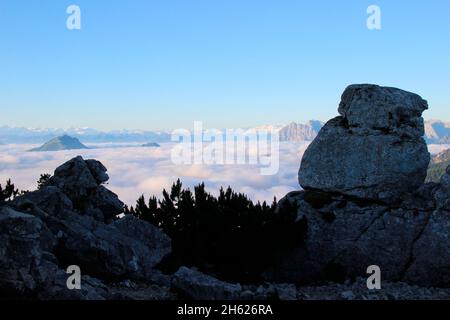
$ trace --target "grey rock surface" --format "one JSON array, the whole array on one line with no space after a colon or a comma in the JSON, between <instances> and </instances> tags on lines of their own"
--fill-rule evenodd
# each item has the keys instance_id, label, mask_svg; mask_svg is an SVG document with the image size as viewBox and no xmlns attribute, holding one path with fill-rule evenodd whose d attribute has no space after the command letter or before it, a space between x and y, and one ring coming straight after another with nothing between
<instances>
[{"instance_id":1,"label":"grey rock surface","mask_svg":"<svg viewBox=\"0 0 450 320\"><path fill-rule=\"evenodd\" d=\"M195 270L185 267L181 267L174 275L172 279L172 287L186 297L196 300L235 300L239 299L243 288L238 284L232 284L224 282Z\"/></svg>"},{"instance_id":2,"label":"grey rock surface","mask_svg":"<svg viewBox=\"0 0 450 320\"><path fill-rule=\"evenodd\" d=\"M6 296L19 298L22 296L32 295L38 290L44 288L47 284L52 282L55 273L57 269L56 259L51 253L56 243L54 236L41 220L31 215L19 212L7 207L0 208L0 292Z\"/></svg>"},{"instance_id":3,"label":"grey rock surface","mask_svg":"<svg viewBox=\"0 0 450 320\"><path fill-rule=\"evenodd\" d=\"M107 189L101 184L110 179L106 173L106 168L99 162L95 160L84 160L80 155L65 163L56 169L53 176L49 180L47 185L56 187L64 193L72 202L75 209L83 213L92 213L95 218L101 220L109 221L119 214L123 212L124 203L120 201L116 195ZM97 213L95 209L101 210L102 216Z\"/></svg>"},{"instance_id":4,"label":"grey rock surface","mask_svg":"<svg viewBox=\"0 0 450 320\"><path fill-rule=\"evenodd\" d=\"M117 281L128 279L149 283L171 283L160 272L154 269L171 251L171 239L157 228L132 216L127 216L109 223L102 218L111 216L123 205L115 194L100 184L107 180L106 169L100 162L77 157L60 166L45 187L19 196L5 206L0 206L0 296L14 297L14 296L45 299L111 299L116 297L102 281ZM70 265L78 265L82 273L82 291L68 290L66 286L67 276L63 268Z\"/></svg>"},{"instance_id":5,"label":"grey rock surface","mask_svg":"<svg viewBox=\"0 0 450 320\"><path fill-rule=\"evenodd\" d=\"M171 239L164 233L161 230L147 222L136 218L133 216L129 215L121 219L115 221L112 226L119 230L122 235L139 241L145 249L145 252L141 252L142 262L149 270L154 267L170 254L171 250Z\"/></svg>"},{"instance_id":6,"label":"grey rock surface","mask_svg":"<svg viewBox=\"0 0 450 320\"><path fill-rule=\"evenodd\" d=\"M339 105L338 112L346 121L348 126L356 133L365 134L388 133L413 139L422 137L424 134L424 122L422 116L422 112L428 109L427 101L423 100L419 95L395 88L378 86L369 84L364 84L360 85L351 85L346 88L343 94Z\"/></svg>"},{"instance_id":7,"label":"grey rock surface","mask_svg":"<svg viewBox=\"0 0 450 320\"><path fill-rule=\"evenodd\" d=\"M128 222L120 224L120 220L108 225L100 222L89 216L83 216L73 212L67 212L57 217L49 217L46 222L51 231L58 236L58 250L57 255L66 265L77 264L87 273L100 278L113 279L125 278L136 279L145 279L151 276L152 270L161 260L171 252L170 239L155 227L145 228L149 225L143 221L129 222L137 219L133 217L126 217ZM143 231L145 235L134 234L132 229ZM142 227L133 226L133 224L143 223Z\"/></svg>"},{"instance_id":8,"label":"grey rock surface","mask_svg":"<svg viewBox=\"0 0 450 320\"><path fill-rule=\"evenodd\" d=\"M352 85L345 90L339 109L341 115L327 122L303 155L299 172L299 183L304 189L317 190L333 193L339 193L360 198L391 202L397 201L423 184L430 158L423 136L423 120L420 113L427 108L426 102L416 95L399 89L379 87L372 85Z\"/></svg>"},{"instance_id":9,"label":"grey rock surface","mask_svg":"<svg viewBox=\"0 0 450 320\"><path fill-rule=\"evenodd\" d=\"M448 166L446 170L446 173L442 176L439 187L436 192L435 195L435 199L437 203L438 203L440 208L447 210L450 210L450 166Z\"/></svg>"},{"instance_id":10,"label":"grey rock surface","mask_svg":"<svg viewBox=\"0 0 450 320\"><path fill-rule=\"evenodd\" d=\"M307 229L303 241L277 264L266 272L265 277L267 281L307 284L319 281L342 281L360 276L366 276L367 266L378 265L382 271L382 279L390 281L403 281L413 284L440 287L450 286L450 248L448 244L450 239L450 212L439 208L439 204L435 203L431 208L428 201L405 202L403 206L393 207L359 200L350 200L342 196L323 193L322 197L309 195L310 191L304 192L293 192L280 201L278 210L296 210L299 219L306 221ZM420 199L422 190L430 191L423 187L413 196ZM430 185L435 193L437 189L434 185Z\"/></svg>"}]
</instances>

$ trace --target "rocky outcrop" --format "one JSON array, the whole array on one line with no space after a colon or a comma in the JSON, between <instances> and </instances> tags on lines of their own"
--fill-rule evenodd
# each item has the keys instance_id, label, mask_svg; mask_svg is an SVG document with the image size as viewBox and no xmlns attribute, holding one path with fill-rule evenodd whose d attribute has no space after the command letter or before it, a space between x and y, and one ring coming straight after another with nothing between
<instances>
[{"instance_id":1,"label":"rocky outcrop","mask_svg":"<svg viewBox=\"0 0 450 320\"><path fill-rule=\"evenodd\" d=\"M97 160L87 160L77 157L57 168L52 178L39 190L26 193L0 209L0 294L5 296L38 297L42 299L110 299L114 296L104 282L119 282L125 279L129 279L150 284L157 282L171 283L154 268L171 252L171 239L157 228L132 216L128 216L118 219L115 215L122 212L123 203L110 191L100 184L108 180L105 167ZM64 269L70 265L78 265L82 273L82 290L69 290L66 285L67 275Z\"/></svg>"},{"instance_id":2,"label":"rocky outcrop","mask_svg":"<svg viewBox=\"0 0 450 320\"><path fill-rule=\"evenodd\" d=\"M307 230L302 242L278 264L266 272L265 278L270 281L287 282L294 282L299 284L312 283L319 281L342 281L360 276L366 276L367 267L371 265L380 266L384 280L399 281L426 286L450 287L450 212L446 206L450 197L444 182L440 184L427 184L405 199L401 206L392 206L348 198L344 196L315 191L304 191L289 193L279 204L279 210L297 210L297 219L305 221ZM450 178L448 173L443 180Z\"/></svg>"},{"instance_id":3,"label":"rocky outcrop","mask_svg":"<svg viewBox=\"0 0 450 320\"><path fill-rule=\"evenodd\" d=\"M102 183L106 182L109 178L106 172L106 168L99 162L95 160L84 160L79 156L65 163L56 169L53 175L45 186L55 186L71 200L74 208L80 212L90 215L101 221L109 221L122 212L124 204L120 201L116 195L104 187Z\"/></svg>"},{"instance_id":4,"label":"rocky outcrop","mask_svg":"<svg viewBox=\"0 0 450 320\"><path fill-rule=\"evenodd\" d=\"M240 299L242 289L239 284L232 284L221 281L209 276L195 270L184 267L181 267L174 275L172 281L172 286L182 294L187 297L196 300L235 300Z\"/></svg>"},{"instance_id":5,"label":"rocky outcrop","mask_svg":"<svg viewBox=\"0 0 450 320\"><path fill-rule=\"evenodd\" d=\"M321 190L326 192L343 194L360 198L388 202L400 200L404 194L416 190L424 181L430 157L422 135L424 134L422 112L427 109L427 102L416 95L399 89L382 87L371 85L351 85L343 93L339 109L340 116L329 121L321 130L304 154L299 171L299 183L305 190Z\"/></svg>"},{"instance_id":6,"label":"rocky outcrop","mask_svg":"<svg viewBox=\"0 0 450 320\"><path fill-rule=\"evenodd\" d=\"M264 275L267 280L302 284L320 281L343 281L366 275L367 268L372 265L380 266L383 281L399 281L426 286L450 287L450 206L450 167L439 184L433 183L424 184L429 155L423 140L423 122L421 115L427 104L417 95L397 89L366 85L357 85L346 88L339 109L340 116L328 122L308 149L301 163L299 179L305 190L291 193L279 202L278 212L295 212L298 221L304 221L306 231L301 243Z\"/></svg>"},{"instance_id":7,"label":"rocky outcrop","mask_svg":"<svg viewBox=\"0 0 450 320\"><path fill-rule=\"evenodd\" d=\"M0 294L5 296L14 297L27 296L46 286L50 282L52 282L57 268L55 256L51 253L56 245L56 238L39 218L37 218L32 215L18 212L10 208L5 207L0 209Z\"/></svg>"}]
</instances>

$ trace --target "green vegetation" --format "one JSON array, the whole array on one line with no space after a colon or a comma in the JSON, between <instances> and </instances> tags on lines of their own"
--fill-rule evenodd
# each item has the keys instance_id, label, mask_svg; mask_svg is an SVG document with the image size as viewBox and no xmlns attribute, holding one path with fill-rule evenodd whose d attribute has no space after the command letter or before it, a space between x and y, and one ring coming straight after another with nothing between
<instances>
[{"instance_id":1,"label":"green vegetation","mask_svg":"<svg viewBox=\"0 0 450 320\"><path fill-rule=\"evenodd\" d=\"M15 187L9 178L6 183L4 189L0 183L0 205L4 204L12 200L17 196L21 194L21 192L17 189Z\"/></svg>"}]
</instances>

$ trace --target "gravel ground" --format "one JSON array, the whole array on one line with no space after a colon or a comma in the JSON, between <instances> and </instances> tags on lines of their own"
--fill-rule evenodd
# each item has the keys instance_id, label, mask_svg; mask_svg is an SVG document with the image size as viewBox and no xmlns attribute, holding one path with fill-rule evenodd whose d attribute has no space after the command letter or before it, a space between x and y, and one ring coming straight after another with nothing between
<instances>
[{"instance_id":1,"label":"gravel ground","mask_svg":"<svg viewBox=\"0 0 450 320\"><path fill-rule=\"evenodd\" d=\"M331 284L313 287L297 287L297 299L302 300L450 300L450 288L427 288L409 285L405 283L396 283L382 282L380 290L368 290L366 284L366 279L358 279L355 283L335 284Z\"/></svg>"}]
</instances>

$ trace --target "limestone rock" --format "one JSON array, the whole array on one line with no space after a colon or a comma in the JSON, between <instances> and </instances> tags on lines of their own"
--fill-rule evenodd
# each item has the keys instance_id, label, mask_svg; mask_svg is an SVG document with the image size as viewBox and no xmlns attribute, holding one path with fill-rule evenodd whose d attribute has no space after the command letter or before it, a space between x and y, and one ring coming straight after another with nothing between
<instances>
[{"instance_id":1,"label":"limestone rock","mask_svg":"<svg viewBox=\"0 0 450 320\"><path fill-rule=\"evenodd\" d=\"M123 212L124 203L120 201L116 195L101 185L109 179L106 173L106 168L99 162L95 160L84 160L80 155L65 163L56 169L53 176L49 180L47 185L56 187L60 190L72 201L74 208L83 214L87 214L92 213L95 218L99 220L109 221L119 214ZM95 209L101 210L101 216Z\"/></svg>"},{"instance_id":2,"label":"limestone rock","mask_svg":"<svg viewBox=\"0 0 450 320\"><path fill-rule=\"evenodd\" d=\"M423 100L419 95L395 88L383 87L375 85L364 84L362 85L350 85L344 92L338 110L339 114L347 121L347 125L355 131L364 134L376 134L377 131L381 133L390 133L411 138L421 138L424 134L424 122L421 116L423 111L428 109L427 101Z\"/></svg>"},{"instance_id":3,"label":"limestone rock","mask_svg":"<svg viewBox=\"0 0 450 320\"><path fill-rule=\"evenodd\" d=\"M338 193L360 198L386 202L394 202L400 200L404 195L413 191L422 185L425 179L430 157L425 142L421 136L423 132L423 120L420 113L427 108L426 102L416 95L399 89L381 87L370 85L356 85L348 87L343 95L339 110L341 116L335 118L326 123L304 154L299 171L299 183L306 190L320 190L331 193Z\"/></svg>"},{"instance_id":4,"label":"limestone rock","mask_svg":"<svg viewBox=\"0 0 450 320\"><path fill-rule=\"evenodd\" d=\"M57 268L56 259L51 253L56 243L55 239L52 234L40 219L28 214L21 213L7 207L4 207L0 209L0 295L5 295L11 297L33 297L42 288L52 281Z\"/></svg>"},{"instance_id":5,"label":"limestone rock","mask_svg":"<svg viewBox=\"0 0 450 320\"><path fill-rule=\"evenodd\" d=\"M235 300L239 299L243 288L238 284L232 284L224 282L202 273L182 266L174 275L172 281L172 287L180 292L185 296L191 299L198 300Z\"/></svg>"},{"instance_id":6,"label":"limestone rock","mask_svg":"<svg viewBox=\"0 0 450 320\"><path fill-rule=\"evenodd\" d=\"M46 222L51 231L58 236L57 256L64 265L76 264L86 273L100 278L111 279L125 278L136 279L144 279L152 277L152 269L167 255L171 252L170 239L158 229L142 221L129 221L138 219L130 216L125 218L127 222L120 222L120 220L108 225L100 222L89 216L84 216L71 212L67 212L57 217L50 216ZM141 234L134 234L135 229L145 233ZM136 225L142 223L141 227Z\"/></svg>"},{"instance_id":7,"label":"limestone rock","mask_svg":"<svg viewBox=\"0 0 450 320\"><path fill-rule=\"evenodd\" d=\"M367 267L371 265L378 265L383 273L383 279L395 281L402 280L411 263L411 259L415 241L420 237L430 218L430 212L424 209L409 210L401 208L393 208L378 204L369 204L356 201L351 201L341 196L334 196L320 205L316 202L312 205L309 201L308 191L289 195L280 201L280 208L295 208L298 218L306 221L307 227L306 235L301 243L282 259L281 263L267 271L266 280L271 281L303 284L322 280L333 281L341 281L358 276L365 276ZM284 205L287 200L291 205Z\"/></svg>"}]
</instances>

